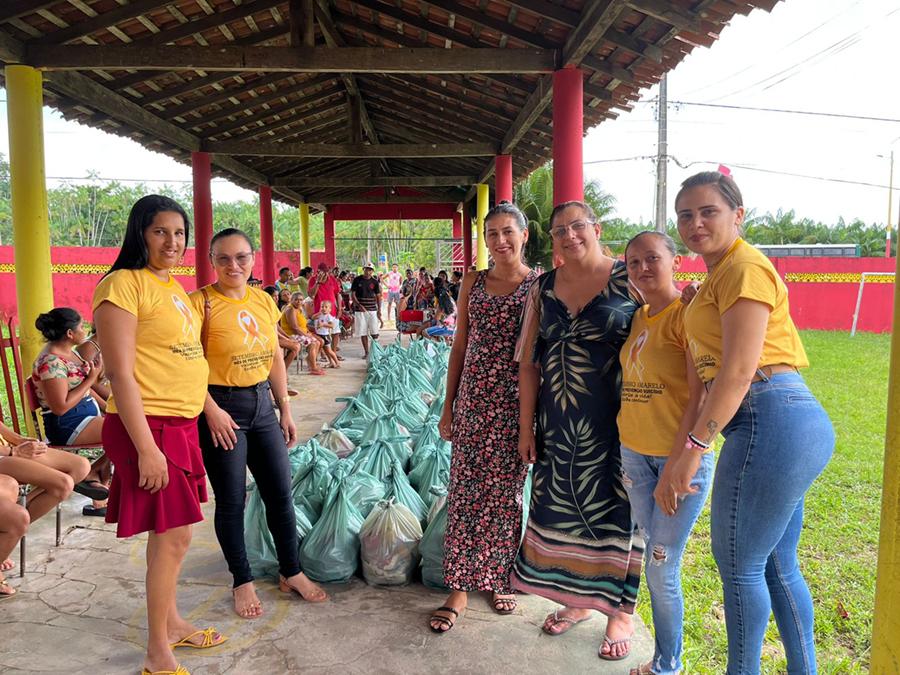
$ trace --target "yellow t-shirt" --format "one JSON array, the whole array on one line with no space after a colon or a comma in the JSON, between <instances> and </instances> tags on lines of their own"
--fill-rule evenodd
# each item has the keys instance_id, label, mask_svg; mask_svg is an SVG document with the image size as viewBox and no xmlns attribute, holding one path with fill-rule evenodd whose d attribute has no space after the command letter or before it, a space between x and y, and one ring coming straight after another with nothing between
<instances>
[{"instance_id":1,"label":"yellow t-shirt","mask_svg":"<svg viewBox=\"0 0 900 675\"><path fill-rule=\"evenodd\" d=\"M273 358L278 348L278 340L275 326L280 315L272 298L260 289L248 287L244 298L240 300L224 296L208 285L206 289L210 299L210 316L208 330L206 356L210 369L208 383L215 385L245 387L254 385L267 379L271 369ZM199 290L190 293L189 297L197 314L203 319L205 315L203 293Z\"/></svg>"},{"instance_id":2,"label":"yellow t-shirt","mask_svg":"<svg viewBox=\"0 0 900 675\"><path fill-rule=\"evenodd\" d=\"M790 315L787 288L767 257L739 237L723 258L714 268L685 312L684 321L689 346L699 377L706 383L715 378L721 365L722 353L722 339L721 316L739 299L750 299L767 305L771 309L758 367L785 364L799 368L807 367L809 363L797 330Z\"/></svg>"},{"instance_id":3,"label":"yellow t-shirt","mask_svg":"<svg viewBox=\"0 0 900 675\"><path fill-rule=\"evenodd\" d=\"M690 396L687 377L686 351L687 347L683 319L685 305L677 297L672 303L654 316L648 316L649 306L644 304L634 315L630 333L620 352L622 371L621 407L617 420L621 444L639 454L668 457Z\"/></svg>"},{"instance_id":4,"label":"yellow t-shirt","mask_svg":"<svg viewBox=\"0 0 900 675\"><path fill-rule=\"evenodd\" d=\"M179 282L171 275L168 282L163 282L147 269L134 270L117 270L101 280L94 292L92 306L95 311L102 303L107 301L137 317L135 366L134 372L141 394L145 414L190 418L199 415L205 401L208 369L200 341L201 318L192 308L190 300ZM110 396L107 406L107 412L117 412L114 396Z\"/></svg>"},{"instance_id":5,"label":"yellow t-shirt","mask_svg":"<svg viewBox=\"0 0 900 675\"><path fill-rule=\"evenodd\" d=\"M289 320L290 313L294 314L297 323L302 333L308 332L308 322L302 310L297 310L291 305L286 305L283 310L279 322L282 329L286 335L291 336L297 334L292 327Z\"/></svg>"}]
</instances>

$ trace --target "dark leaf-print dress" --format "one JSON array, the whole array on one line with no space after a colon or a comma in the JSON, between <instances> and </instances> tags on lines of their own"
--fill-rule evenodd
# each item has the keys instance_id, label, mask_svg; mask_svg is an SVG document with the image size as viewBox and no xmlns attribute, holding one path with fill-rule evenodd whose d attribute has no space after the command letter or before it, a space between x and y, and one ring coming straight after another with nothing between
<instances>
[{"instance_id":1,"label":"dark leaf-print dress","mask_svg":"<svg viewBox=\"0 0 900 675\"><path fill-rule=\"evenodd\" d=\"M525 297L537 274L531 271L513 293L503 296L489 295L484 288L486 272L479 272L468 299L468 339L463 370L453 414L453 445L448 500L448 521L445 539L444 577L446 585L454 590L511 593L509 577L521 536L522 494L527 471L518 454L518 365L513 359Z\"/></svg>"},{"instance_id":2,"label":"dark leaf-print dress","mask_svg":"<svg viewBox=\"0 0 900 675\"><path fill-rule=\"evenodd\" d=\"M533 356L542 369L537 409L537 461L534 465L532 503L525 534L511 581L515 589L539 595L572 607L595 609L609 615L619 611L633 612L640 577L643 542L634 534L629 503L621 481L621 465L616 417L620 406L621 373L618 356L637 306L629 294L625 265L616 261L607 288L593 299L574 318L554 293L555 270L544 275L537 281L535 308L540 321Z\"/></svg>"}]
</instances>

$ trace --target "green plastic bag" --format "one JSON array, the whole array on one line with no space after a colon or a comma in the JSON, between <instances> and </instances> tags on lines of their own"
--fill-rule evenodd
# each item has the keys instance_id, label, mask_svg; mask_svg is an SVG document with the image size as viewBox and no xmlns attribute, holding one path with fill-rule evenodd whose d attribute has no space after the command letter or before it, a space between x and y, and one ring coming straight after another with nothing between
<instances>
[{"instance_id":1,"label":"green plastic bag","mask_svg":"<svg viewBox=\"0 0 900 675\"><path fill-rule=\"evenodd\" d=\"M437 486L433 486L430 491L431 504L427 518L427 522L430 523L443 508L447 501L448 497L448 491L445 487Z\"/></svg>"},{"instance_id":2,"label":"green plastic bag","mask_svg":"<svg viewBox=\"0 0 900 675\"><path fill-rule=\"evenodd\" d=\"M443 576L444 544L447 522L447 507L446 502L442 507L430 520L422 538L420 545L422 576L423 583L430 588L445 589Z\"/></svg>"},{"instance_id":3,"label":"green plastic bag","mask_svg":"<svg viewBox=\"0 0 900 675\"><path fill-rule=\"evenodd\" d=\"M358 537L363 521L362 516L346 496L341 484L336 483L332 487L328 500L320 518L303 542L300 551L301 567L308 577L319 582L346 582L354 575L359 565L359 541Z\"/></svg>"},{"instance_id":4,"label":"green plastic bag","mask_svg":"<svg viewBox=\"0 0 900 675\"><path fill-rule=\"evenodd\" d=\"M292 479L299 474L304 475L308 471L312 464L312 455L308 448L304 445L298 445L288 451L288 458L291 469L291 473Z\"/></svg>"},{"instance_id":5,"label":"green plastic bag","mask_svg":"<svg viewBox=\"0 0 900 675\"><path fill-rule=\"evenodd\" d=\"M363 576L368 583L374 585L403 585L411 582L419 560L418 546L423 534L420 523L410 510L390 497L378 503L363 524L360 533L360 548Z\"/></svg>"},{"instance_id":6,"label":"green plastic bag","mask_svg":"<svg viewBox=\"0 0 900 675\"><path fill-rule=\"evenodd\" d=\"M440 485L446 487L449 479L450 458L433 446L424 455L416 466L409 474L409 482L417 491L424 501L430 498L429 491L432 486Z\"/></svg>"},{"instance_id":7,"label":"green plastic bag","mask_svg":"<svg viewBox=\"0 0 900 675\"><path fill-rule=\"evenodd\" d=\"M321 513L328 491L331 480L329 465L323 457L316 460L304 475L297 474L292 484L291 491L294 502L298 503L299 496L305 498L315 517L311 521L314 525Z\"/></svg>"},{"instance_id":8,"label":"green plastic bag","mask_svg":"<svg viewBox=\"0 0 900 675\"><path fill-rule=\"evenodd\" d=\"M363 471L385 482L391 474L393 462L399 460L404 467L408 459L407 447L403 439L386 439L366 442L361 443L356 453L352 456L355 462L354 472Z\"/></svg>"},{"instance_id":9,"label":"green plastic bag","mask_svg":"<svg viewBox=\"0 0 900 675\"><path fill-rule=\"evenodd\" d=\"M388 490L386 494L386 498L394 497L396 502L408 508L413 514L419 522L425 524L428 510L425 503L412 487L404 472L402 464L399 461L395 460L392 466L392 470L388 480Z\"/></svg>"},{"instance_id":10,"label":"green plastic bag","mask_svg":"<svg viewBox=\"0 0 900 675\"><path fill-rule=\"evenodd\" d=\"M350 460L343 460L333 470L333 481L343 484L342 489L348 498L364 518L368 516L374 506L385 497L387 486L383 481L365 471L358 468L355 463Z\"/></svg>"},{"instance_id":11,"label":"green plastic bag","mask_svg":"<svg viewBox=\"0 0 900 675\"><path fill-rule=\"evenodd\" d=\"M520 540L524 538L530 509L533 481L533 468L529 466L529 469L524 486L523 493L522 513L521 534Z\"/></svg>"},{"instance_id":12,"label":"green plastic bag","mask_svg":"<svg viewBox=\"0 0 900 675\"><path fill-rule=\"evenodd\" d=\"M363 386L355 398L361 405L372 412L373 416L382 415L387 413L389 409L389 400L384 396L383 388L379 385L370 383Z\"/></svg>"},{"instance_id":13,"label":"green plastic bag","mask_svg":"<svg viewBox=\"0 0 900 675\"><path fill-rule=\"evenodd\" d=\"M407 441L409 436L407 427L403 425L399 415L395 412L391 412L376 417L370 421L360 440L360 445L369 442L391 438L404 437Z\"/></svg>"},{"instance_id":14,"label":"green plastic bag","mask_svg":"<svg viewBox=\"0 0 900 675\"><path fill-rule=\"evenodd\" d=\"M247 488L249 495L244 514L244 534L246 551L252 574L258 578L272 577L278 574L279 566L272 536L266 523L265 508L255 482L251 483Z\"/></svg>"},{"instance_id":15,"label":"green plastic bag","mask_svg":"<svg viewBox=\"0 0 900 675\"><path fill-rule=\"evenodd\" d=\"M347 402L347 406L335 417L330 426L334 428L341 429L345 427L352 426L354 421L358 419L371 420L376 414L353 397L341 397L334 400L341 402L342 401Z\"/></svg>"}]
</instances>

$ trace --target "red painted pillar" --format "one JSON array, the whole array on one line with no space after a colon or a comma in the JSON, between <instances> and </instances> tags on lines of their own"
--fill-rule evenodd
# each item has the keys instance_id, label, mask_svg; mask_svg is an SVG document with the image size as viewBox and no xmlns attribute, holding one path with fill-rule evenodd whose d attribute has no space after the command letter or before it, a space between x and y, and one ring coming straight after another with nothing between
<instances>
[{"instance_id":1,"label":"red painted pillar","mask_svg":"<svg viewBox=\"0 0 900 675\"><path fill-rule=\"evenodd\" d=\"M212 232L211 170L211 161L209 153L203 152L192 152L191 158L193 185L193 199L195 258L195 277L198 288L215 282L215 276L208 256Z\"/></svg>"},{"instance_id":2,"label":"red painted pillar","mask_svg":"<svg viewBox=\"0 0 900 675\"><path fill-rule=\"evenodd\" d=\"M452 224L452 237L454 242L451 248L452 252L452 267L455 269L464 268L462 237L462 216L461 212L457 211L453 213Z\"/></svg>"},{"instance_id":3,"label":"red painted pillar","mask_svg":"<svg viewBox=\"0 0 900 675\"><path fill-rule=\"evenodd\" d=\"M329 266L329 268L336 266L335 231L334 217L333 212L326 210L324 217L324 234L325 256L325 261Z\"/></svg>"},{"instance_id":4,"label":"red painted pillar","mask_svg":"<svg viewBox=\"0 0 900 675\"><path fill-rule=\"evenodd\" d=\"M272 204L271 187L262 184L259 188L260 206L260 242L262 266L262 281L264 286L273 285L277 277L275 267L274 240L272 214Z\"/></svg>"},{"instance_id":5,"label":"red painted pillar","mask_svg":"<svg viewBox=\"0 0 900 675\"><path fill-rule=\"evenodd\" d=\"M497 155L495 158L495 204L503 201L507 201L513 204L513 188L512 159L510 155Z\"/></svg>"},{"instance_id":6,"label":"red painted pillar","mask_svg":"<svg viewBox=\"0 0 900 675\"><path fill-rule=\"evenodd\" d=\"M553 104L552 108L553 120L553 205L568 201L583 201L583 75L580 69L568 67L553 73Z\"/></svg>"},{"instance_id":7,"label":"red painted pillar","mask_svg":"<svg viewBox=\"0 0 900 675\"><path fill-rule=\"evenodd\" d=\"M473 260L472 239L472 227L471 218L468 211L464 205L462 229L463 249L463 259L464 273L468 272Z\"/></svg>"},{"instance_id":8,"label":"red painted pillar","mask_svg":"<svg viewBox=\"0 0 900 675\"><path fill-rule=\"evenodd\" d=\"M454 212L452 223L452 235L453 239L462 239L462 215L460 211Z\"/></svg>"}]
</instances>

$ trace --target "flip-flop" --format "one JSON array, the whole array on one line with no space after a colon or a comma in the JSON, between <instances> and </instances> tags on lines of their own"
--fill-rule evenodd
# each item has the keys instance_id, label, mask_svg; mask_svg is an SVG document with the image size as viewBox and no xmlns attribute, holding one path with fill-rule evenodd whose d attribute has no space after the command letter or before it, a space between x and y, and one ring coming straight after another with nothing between
<instances>
[{"instance_id":1,"label":"flip-flop","mask_svg":"<svg viewBox=\"0 0 900 675\"><path fill-rule=\"evenodd\" d=\"M515 594L494 594L492 600L492 605L495 612L501 615L508 615L513 613L517 607L517 600ZM511 605L511 608L504 608L504 605L508 606Z\"/></svg>"},{"instance_id":2,"label":"flip-flop","mask_svg":"<svg viewBox=\"0 0 900 675\"><path fill-rule=\"evenodd\" d=\"M429 627L432 632L440 634L446 633L455 626L455 621L451 618L438 615L436 612L443 611L451 613L458 619L459 617L459 612L451 607L443 606L437 609L431 616L429 620ZM439 622L440 626L436 627L432 626L431 622Z\"/></svg>"},{"instance_id":3,"label":"flip-flop","mask_svg":"<svg viewBox=\"0 0 900 675\"><path fill-rule=\"evenodd\" d=\"M559 610L555 610L554 612L546 617L542 629L543 632L549 635L554 636L562 635L570 630L578 624L583 622L590 621L593 617L591 616L578 620L563 616L558 615ZM548 628L559 624L563 624L567 626L561 630L554 632ZM553 623L548 626L548 622L552 617Z\"/></svg>"},{"instance_id":4,"label":"flip-flop","mask_svg":"<svg viewBox=\"0 0 900 675\"><path fill-rule=\"evenodd\" d=\"M105 517L107 513L107 507L94 507L91 505L84 505L82 511L82 515L92 517Z\"/></svg>"},{"instance_id":5,"label":"flip-flop","mask_svg":"<svg viewBox=\"0 0 900 675\"><path fill-rule=\"evenodd\" d=\"M17 594L17 591L10 585L6 579L2 579L0 582L0 600L8 599L12 597Z\"/></svg>"},{"instance_id":6,"label":"flip-flop","mask_svg":"<svg viewBox=\"0 0 900 675\"><path fill-rule=\"evenodd\" d=\"M629 675L653 675L652 666L652 662L647 662L635 668L633 668L629 671Z\"/></svg>"},{"instance_id":7,"label":"flip-flop","mask_svg":"<svg viewBox=\"0 0 900 675\"><path fill-rule=\"evenodd\" d=\"M97 480L86 480L78 483L74 486L74 491L96 501L102 501L107 499L109 495L109 489Z\"/></svg>"},{"instance_id":8,"label":"flip-flop","mask_svg":"<svg viewBox=\"0 0 900 675\"><path fill-rule=\"evenodd\" d=\"M190 675L189 671L181 665L179 664L175 671L151 671L145 667L142 671L142 675Z\"/></svg>"},{"instance_id":9,"label":"flip-flop","mask_svg":"<svg viewBox=\"0 0 900 675\"><path fill-rule=\"evenodd\" d=\"M206 649L218 646L227 641L227 637L218 633L214 627L209 627L202 630L198 630L171 645L172 649L183 647L197 649ZM201 643L195 643L191 641L191 638L202 634L203 638ZM221 639L215 640L216 634Z\"/></svg>"},{"instance_id":10,"label":"flip-flop","mask_svg":"<svg viewBox=\"0 0 900 675\"><path fill-rule=\"evenodd\" d=\"M633 636L633 635L623 638L615 640L611 640L608 636L604 635L603 642L598 650L598 657L603 660L608 661L619 661L627 658L630 654L630 648ZM622 644L627 646L625 652L619 656L613 656L610 654L604 654L602 651L603 644L608 646L611 653L613 647Z\"/></svg>"}]
</instances>

